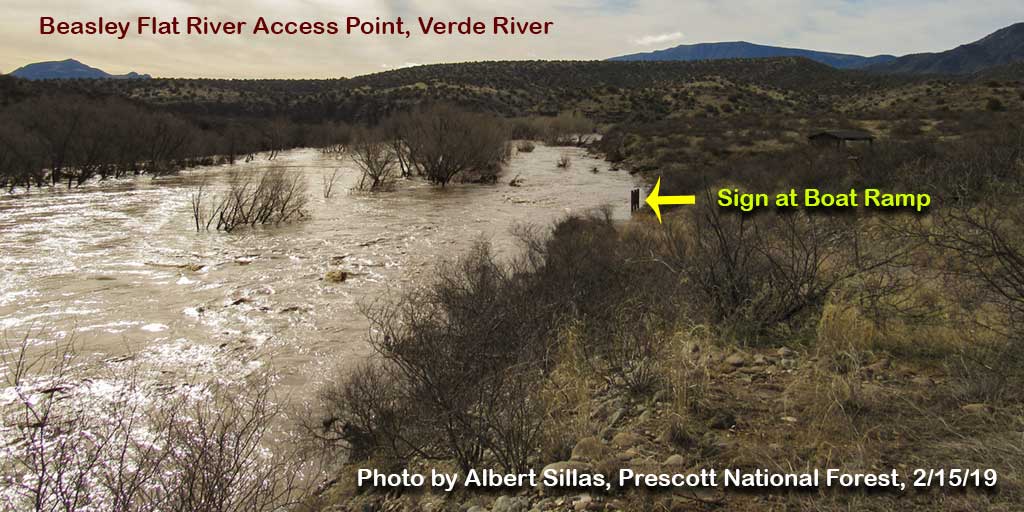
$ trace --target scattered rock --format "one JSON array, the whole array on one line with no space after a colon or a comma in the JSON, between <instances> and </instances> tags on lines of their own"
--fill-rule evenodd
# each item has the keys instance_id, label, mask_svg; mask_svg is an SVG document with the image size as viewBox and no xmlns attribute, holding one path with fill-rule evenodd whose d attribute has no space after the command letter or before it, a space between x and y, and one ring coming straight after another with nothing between
<instances>
[{"instance_id":1,"label":"scattered rock","mask_svg":"<svg viewBox=\"0 0 1024 512\"><path fill-rule=\"evenodd\" d=\"M594 503L594 499L588 494L584 494L579 497L573 504L574 510L579 511L583 511L588 510L590 505Z\"/></svg>"},{"instance_id":2,"label":"scattered rock","mask_svg":"<svg viewBox=\"0 0 1024 512\"><path fill-rule=\"evenodd\" d=\"M685 465L685 460L683 456L679 454L673 454L666 459L662 465L672 469L682 469Z\"/></svg>"},{"instance_id":3,"label":"scattered rock","mask_svg":"<svg viewBox=\"0 0 1024 512\"><path fill-rule=\"evenodd\" d=\"M612 445L617 448L622 449L627 449L635 447L643 443L646 440L641 436L631 432L621 432L616 434L612 440Z\"/></svg>"},{"instance_id":4,"label":"scattered rock","mask_svg":"<svg viewBox=\"0 0 1024 512\"><path fill-rule=\"evenodd\" d=\"M608 449L597 437L587 437L578 441L572 451L571 460L575 461L594 462L601 460L606 456Z\"/></svg>"},{"instance_id":5,"label":"scattered rock","mask_svg":"<svg viewBox=\"0 0 1024 512\"><path fill-rule=\"evenodd\" d=\"M727 364L734 367L740 367L746 364L746 358L743 354L739 353L734 353L726 358L724 361Z\"/></svg>"},{"instance_id":6,"label":"scattered rock","mask_svg":"<svg viewBox=\"0 0 1024 512\"><path fill-rule=\"evenodd\" d=\"M650 422L653 417L651 410L645 409L641 414L638 419L638 423L643 424Z\"/></svg>"},{"instance_id":7,"label":"scattered rock","mask_svg":"<svg viewBox=\"0 0 1024 512\"><path fill-rule=\"evenodd\" d=\"M923 386L931 386L935 384L934 380L927 376L917 376L912 379L912 383L916 385Z\"/></svg>"},{"instance_id":8,"label":"scattered rock","mask_svg":"<svg viewBox=\"0 0 1024 512\"><path fill-rule=\"evenodd\" d=\"M349 254L342 254L344 255L333 256L331 257L330 262L332 264L336 264L335 265L343 263L345 259L349 257Z\"/></svg>"},{"instance_id":9,"label":"scattered rock","mask_svg":"<svg viewBox=\"0 0 1024 512\"><path fill-rule=\"evenodd\" d=\"M541 472L542 474L549 471L560 474L573 469L579 473L584 473L593 474L595 468L589 463L578 461L561 461L546 465ZM543 483L542 481L538 483L543 488Z\"/></svg>"},{"instance_id":10,"label":"scattered rock","mask_svg":"<svg viewBox=\"0 0 1024 512\"><path fill-rule=\"evenodd\" d=\"M487 510L480 506L476 505L469 508L466 512L487 512Z\"/></svg>"},{"instance_id":11,"label":"scattered rock","mask_svg":"<svg viewBox=\"0 0 1024 512\"><path fill-rule=\"evenodd\" d=\"M628 463L628 468L634 471L634 473L655 474L661 470L661 465L656 460L646 457L639 457L631 459Z\"/></svg>"},{"instance_id":12,"label":"scattered rock","mask_svg":"<svg viewBox=\"0 0 1024 512\"><path fill-rule=\"evenodd\" d=\"M491 508L491 512L523 512L527 511L529 507L529 502L524 497L499 496L495 501Z\"/></svg>"},{"instance_id":13,"label":"scattered rock","mask_svg":"<svg viewBox=\"0 0 1024 512\"><path fill-rule=\"evenodd\" d=\"M795 369L797 366L797 360L789 358L784 358L780 360L780 364L783 368L788 369Z\"/></svg>"},{"instance_id":14,"label":"scattered rock","mask_svg":"<svg viewBox=\"0 0 1024 512\"><path fill-rule=\"evenodd\" d=\"M337 270L333 270L327 272L324 277L324 280L331 283L340 283L345 282L349 275L349 273L345 271Z\"/></svg>"},{"instance_id":15,"label":"scattered rock","mask_svg":"<svg viewBox=\"0 0 1024 512\"><path fill-rule=\"evenodd\" d=\"M793 350L787 347L782 347L778 349L777 354L779 357L786 358L794 358L796 354Z\"/></svg>"},{"instance_id":16,"label":"scattered rock","mask_svg":"<svg viewBox=\"0 0 1024 512\"><path fill-rule=\"evenodd\" d=\"M972 414L989 414L993 412L993 408L989 404L981 403L973 403L971 404L967 404L961 407L961 410L967 413Z\"/></svg>"},{"instance_id":17,"label":"scattered rock","mask_svg":"<svg viewBox=\"0 0 1024 512\"><path fill-rule=\"evenodd\" d=\"M610 416L608 423L609 427L613 426L625 415L626 411L626 407L620 407Z\"/></svg>"},{"instance_id":18,"label":"scattered rock","mask_svg":"<svg viewBox=\"0 0 1024 512\"><path fill-rule=\"evenodd\" d=\"M766 365L770 363L771 361L763 355L759 354L753 357L753 363L756 365Z\"/></svg>"}]
</instances>

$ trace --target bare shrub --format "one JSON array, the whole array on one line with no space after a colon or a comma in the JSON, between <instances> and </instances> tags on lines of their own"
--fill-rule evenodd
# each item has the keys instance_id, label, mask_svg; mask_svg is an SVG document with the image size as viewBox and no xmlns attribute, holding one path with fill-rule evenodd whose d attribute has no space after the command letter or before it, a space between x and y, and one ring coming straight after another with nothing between
<instances>
[{"instance_id":1,"label":"bare shrub","mask_svg":"<svg viewBox=\"0 0 1024 512\"><path fill-rule=\"evenodd\" d=\"M342 379L329 383L319 390L317 398L321 408L317 413L317 418L305 425L307 433L327 448L344 447L351 462L364 461L374 458L389 467L399 467L412 456L426 453L417 437L417 426L404 421L410 416L409 404L403 398L400 381L391 372L391 368L379 361L367 361L346 374Z\"/></svg>"},{"instance_id":2,"label":"bare shrub","mask_svg":"<svg viewBox=\"0 0 1024 512\"><path fill-rule=\"evenodd\" d=\"M83 372L88 368L70 342L57 343L41 355L32 355L28 334L18 343L6 343L3 362L7 377L5 393L13 399L2 404L0 475L0 503L13 510L98 510L269 511L295 504L303 492L303 463L284 447L273 453L268 450L267 437L279 412L270 399L268 381L259 378L249 386L198 386L199 394L163 394L144 387L136 367L118 369L118 374L107 377ZM100 388L96 393L90 389L95 383Z\"/></svg>"},{"instance_id":3,"label":"bare shrub","mask_svg":"<svg viewBox=\"0 0 1024 512\"><path fill-rule=\"evenodd\" d=\"M517 144L517 151L523 153L530 153L535 150L536 146L532 141L522 141Z\"/></svg>"},{"instance_id":4,"label":"bare shrub","mask_svg":"<svg viewBox=\"0 0 1024 512\"><path fill-rule=\"evenodd\" d=\"M381 456L387 465L403 465L411 459L452 459L462 468L496 465L509 470L531 467L542 453L560 452L571 440L551 428L560 421L589 421L582 399L591 384L603 378L596 370L608 370L613 383L641 393L663 382L662 338L675 317L672 275L661 264L650 261L640 244L623 243L609 210L590 215L567 217L550 231L523 227L517 233L526 250L520 259L499 263L486 245L479 245L461 260L440 266L434 283L364 309L371 323L369 338L379 360L330 385L321 398L321 417L312 424L320 439L348 449L352 458ZM571 407L580 414L567 416L555 409Z\"/></svg>"},{"instance_id":5,"label":"bare shrub","mask_svg":"<svg viewBox=\"0 0 1024 512\"><path fill-rule=\"evenodd\" d=\"M483 243L459 261L441 265L434 284L364 308L371 324L370 341L381 362L362 367L336 387L328 387L322 397L324 414L320 424L323 436L341 441L355 459L375 452L401 464L413 456L428 459L454 459L464 470L484 463L496 464L508 470L526 469L539 441L544 418L544 405L534 399L533 387L539 383L547 355L544 346L552 325L546 309L538 309L528 294L521 266L499 264Z\"/></svg>"},{"instance_id":6,"label":"bare shrub","mask_svg":"<svg viewBox=\"0 0 1024 512\"><path fill-rule=\"evenodd\" d=\"M321 175L322 189L322 194L324 199L328 199L331 197L335 185L339 176L339 168L334 168L329 174L325 173Z\"/></svg>"},{"instance_id":7,"label":"bare shrub","mask_svg":"<svg viewBox=\"0 0 1024 512\"><path fill-rule=\"evenodd\" d=\"M194 219L197 231L201 228L209 230L212 225L218 231L230 232L241 226L254 227L258 225L277 224L303 218L308 200L305 177L300 173L289 172L283 168L275 167L261 173L257 176L252 173L235 172L230 175L228 189L214 197L206 193L204 185L200 185L192 191L191 198Z\"/></svg>"},{"instance_id":8,"label":"bare shrub","mask_svg":"<svg viewBox=\"0 0 1024 512\"><path fill-rule=\"evenodd\" d=\"M1021 323L1024 316L1024 213L1018 202L1024 187L1024 165L1021 160L1024 149L1024 133L1006 134L960 148L921 170L944 200L941 208L933 213L928 222L920 222L916 235L938 253L932 266L946 278L946 287L958 290L955 299L962 313L954 317L962 336L970 341L948 363L955 376L962 399L995 401L1020 398L1019 390L1024 383L1024 339L1021 335Z\"/></svg>"},{"instance_id":9,"label":"bare shrub","mask_svg":"<svg viewBox=\"0 0 1024 512\"><path fill-rule=\"evenodd\" d=\"M722 336L736 337L742 342L757 342L773 331L797 329L820 312L828 295L838 285L856 276L888 266L904 255L907 249L891 241L873 240L874 246L861 240L867 232L852 219L793 212L782 215L747 216L723 214L709 196L688 216L686 224L671 220L664 232L666 240L665 262L689 284L689 290L697 296L691 303L701 309L707 322L720 327Z\"/></svg>"},{"instance_id":10,"label":"bare shrub","mask_svg":"<svg viewBox=\"0 0 1024 512\"><path fill-rule=\"evenodd\" d=\"M663 367L665 344L664 319L655 317L640 304L622 304L621 309L617 312L618 320L611 325L612 329L607 335L608 340L600 349L601 362L606 366L600 373L614 386L620 385L630 392L637 395L652 391L661 384L664 377Z\"/></svg>"},{"instance_id":11,"label":"bare shrub","mask_svg":"<svg viewBox=\"0 0 1024 512\"><path fill-rule=\"evenodd\" d=\"M186 400L169 417L164 410L163 423L166 427L166 447L173 447L158 478L163 507L173 510L192 511L220 510L231 511L270 511L295 502L300 474L299 464L284 453L272 453L265 444L274 418L281 413L270 400L268 384L262 383L251 389L210 389L210 395L197 400ZM277 444L280 451L287 452L283 445Z\"/></svg>"},{"instance_id":12,"label":"bare shrub","mask_svg":"<svg viewBox=\"0 0 1024 512\"><path fill-rule=\"evenodd\" d=\"M965 399L991 401L1020 398L1018 391L1024 383L1024 340L1021 336L1021 323L1024 313L1024 246L1020 224L1024 219L1018 206L1004 203L1004 208L993 205L953 207L933 216L935 221L928 233L928 240L935 246L955 256L944 261L944 271L950 273L949 283L958 289L957 299L961 307L978 314L966 316L961 330L970 341L950 362L951 371L957 378L961 397Z\"/></svg>"},{"instance_id":13,"label":"bare shrub","mask_svg":"<svg viewBox=\"0 0 1024 512\"><path fill-rule=\"evenodd\" d=\"M543 140L547 144L553 146L583 146L595 139L594 134L597 126L589 119L577 113L563 113L553 117L546 117L532 118L528 120L530 125L529 129L522 128L517 131L530 134Z\"/></svg>"},{"instance_id":14,"label":"bare shrub","mask_svg":"<svg viewBox=\"0 0 1024 512\"><path fill-rule=\"evenodd\" d=\"M347 152L352 134L352 127L344 123L324 123L314 134L314 140L310 141L320 148L321 154L337 158L343 157Z\"/></svg>"},{"instance_id":15,"label":"bare shrub","mask_svg":"<svg viewBox=\"0 0 1024 512\"><path fill-rule=\"evenodd\" d=\"M555 118L550 127L547 135L545 139L557 145L565 145L569 144L577 146L584 146L593 140L596 130L596 126L593 121L577 113L571 114L562 114Z\"/></svg>"},{"instance_id":16,"label":"bare shrub","mask_svg":"<svg viewBox=\"0 0 1024 512\"><path fill-rule=\"evenodd\" d=\"M445 186L461 173L473 172L480 176L480 181L494 182L488 177L496 177L502 166L508 159L510 150L505 129L502 123L494 117L467 112L448 106L435 106L415 111L406 118L401 129L410 163L432 183Z\"/></svg>"},{"instance_id":17,"label":"bare shrub","mask_svg":"<svg viewBox=\"0 0 1024 512\"><path fill-rule=\"evenodd\" d=\"M392 146L379 132L360 130L354 135L351 147L351 157L361 172L360 180L356 186L357 190L376 191L389 189L393 185L395 167L398 162L397 155Z\"/></svg>"}]
</instances>

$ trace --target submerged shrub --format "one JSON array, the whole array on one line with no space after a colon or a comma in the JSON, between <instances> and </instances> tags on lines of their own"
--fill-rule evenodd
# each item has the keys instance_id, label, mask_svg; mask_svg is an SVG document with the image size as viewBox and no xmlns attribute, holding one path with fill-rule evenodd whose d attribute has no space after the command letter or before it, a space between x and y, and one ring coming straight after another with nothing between
<instances>
[{"instance_id":1,"label":"submerged shrub","mask_svg":"<svg viewBox=\"0 0 1024 512\"><path fill-rule=\"evenodd\" d=\"M281 416L269 392L269 377L263 376L243 385L197 385L188 393L159 394L143 386L138 367L118 368L117 375L96 380L98 391L80 370L86 366L70 342L55 344L52 350L36 357L26 335L21 343L4 346L5 394L11 399L0 405L0 455L0 503L11 510L230 511L277 511L295 504L305 493L303 476L313 477L293 450L277 438L270 449L274 423Z\"/></svg>"},{"instance_id":2,"label":"submerged shrub","mask_svg":"<svg viewBox=\"0 0 1024 512\"><path fill-rule=\"evenodd\" d=\"M231 173L227 190L217 195L210 195L204 182L196 187L190 195L194 223L196 231L213 229L229 232L241 226L254 227L258 225L279 224L305 217L308 198L306 181L302 174L288 171L279 166L256 175L239 171Z\"/></svg>"}]
</instances>

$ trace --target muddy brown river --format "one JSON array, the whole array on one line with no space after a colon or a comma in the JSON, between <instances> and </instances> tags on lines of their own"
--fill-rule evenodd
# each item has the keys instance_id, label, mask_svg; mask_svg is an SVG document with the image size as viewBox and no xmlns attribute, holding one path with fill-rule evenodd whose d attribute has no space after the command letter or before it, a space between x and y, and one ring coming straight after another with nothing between
<instances>
[{"instance_id":1,"label":"muddy brown river","mask_svg":"<svg viewBox=\"0 0 1024 512\"><path fill-rule=\"evenodd\" d=\"M189 192L202 179L214 189L225 185L229 166L207 167L156 180L143 178L0 197L0 325L9 343L28 333L36 350L73 337L79 351L113 373L128 360L141 365L154 383L165 385L208 379L236 380L259 368L272 368L278 376L275 390L292 396L330 376L333 368L367 356L366 326L358 306L406 286L428 281L437 262L459 255L476 240L490 240L500 255L509 256L517 249L509 228L520 223L547 225L566 214L611 204L616 218L629 217L628 198L635 179L578 150L538 146L534 152L515 155L496 185L453 185L444 190L418 181L404 181L391 193L361 194L348 192L358 177L351 162L307 149L282 153L272 163L263 158L232 166L245 172L260 172L270 166L284 166L307 177L309 196L308 220L275 227L243 229L230 233L194 231ZM322 198L322 175L341 169L332 197ZM353 275L345 283L330 283L322 279L326 271L346 270ZM570 169L557 169L556 160L567 150L574 158ZM523 184L517 188L507 183L518 174Z\"/></svg>"}]
</instances>

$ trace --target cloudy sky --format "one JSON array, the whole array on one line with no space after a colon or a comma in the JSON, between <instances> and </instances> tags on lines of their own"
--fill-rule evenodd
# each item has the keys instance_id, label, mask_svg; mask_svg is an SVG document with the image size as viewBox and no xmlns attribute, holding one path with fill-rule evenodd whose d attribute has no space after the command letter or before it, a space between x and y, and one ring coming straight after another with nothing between
<instances>
[{"instance_id":1,"label":"cloudy sky","mask_svg":"<svg viewBox=\"0 0 1024 512\"><path fill-rule=\"evenodd\" d=\"M764 44L868 55L942 51L980 38L1004 26L1024 20L1024 3L1019 0L574 0L284 0L234 0L215 2L195 0L87 0L83 1L5 0L0 26L0 71L7 72L29 62L74 58L113 73L136 71L157 76L245 78L316 78L360 75L412 64L482 60L527 59L597 59L689 43L742 40ZM350 35L320 36L151 36L130 34L124 41L111 36L40 36L39 18L46 15L60 21L131 20L139 16L172 17L205 16L216 21L247 21L250 27L260 15L272 21L341 21L350 16L391 20L401 15L413 29L418 16L460 21L468 17L489 23L494 15L555 22L548 36L424 36L413 33L411 37Z\"/></svg>"}]
</instances>

